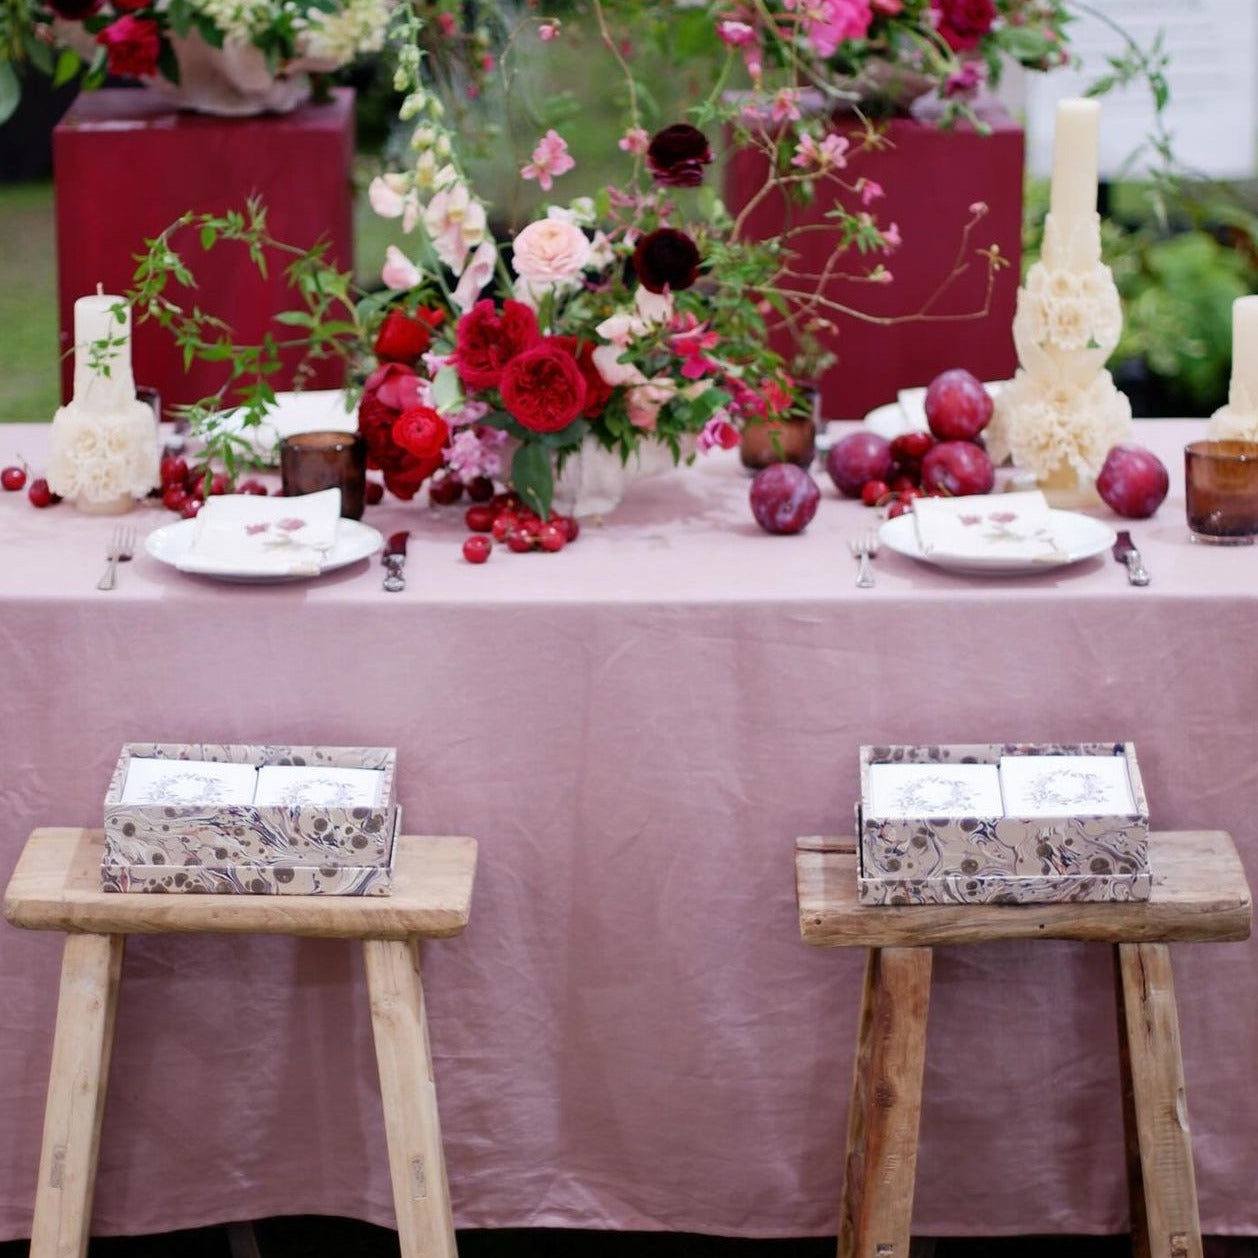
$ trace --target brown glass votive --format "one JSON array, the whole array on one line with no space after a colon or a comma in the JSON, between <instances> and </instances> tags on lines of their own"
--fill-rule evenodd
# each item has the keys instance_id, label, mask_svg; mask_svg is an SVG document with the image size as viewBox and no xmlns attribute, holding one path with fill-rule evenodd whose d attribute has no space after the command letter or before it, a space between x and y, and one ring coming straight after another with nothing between
<instances>
[{"instance_id":1,"label":"brown glass votive","mask_svg":"<svg viewBox=\"0 0 1258 1258\"><path fill-rule=\"evenodd\" d=\"M811 465L815 452L816 428L812 417L747 421L740 437L740 460L745 468L755 471L779 462L789 462L805 468Z\"/></svg>"},{"instance_id":2,"label":"brown glass votive","mask_svg":"<svg viewBox=\"0 0 1258 1258\"><path fill-rule=\"evenodd\" d=\"M341 517L358 520L362 518L365 497L366 445L362 433L352 432L320 431L287 436L280 443L280 464L283 496L298 496L333 488L341 489Z\"/></svg>"},{"instance_id":3,"label":"brown glass votive","mask_svg":"<svg viewBox=\"0 0 1258 1258\"><path fill-rule=\"evenodd\" d=\"M1185 448L1185 476L1187 520L1193 541L1222 545L1253 544L1258 536L1258 442L1231 440L1191 442Z\"/></svg>"}]
</instances>

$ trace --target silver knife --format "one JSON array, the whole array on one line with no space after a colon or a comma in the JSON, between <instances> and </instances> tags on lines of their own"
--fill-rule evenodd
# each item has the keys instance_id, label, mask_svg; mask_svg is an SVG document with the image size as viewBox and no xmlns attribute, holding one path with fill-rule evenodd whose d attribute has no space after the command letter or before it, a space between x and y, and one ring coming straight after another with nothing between
<instances>
[{"instance_id":1,"label":"silver knife","mask_svg":"<svg viewBox=\"0 0 1258 1258\"><path fill-rule=\"evenodd\" d=\"M398 592L405 588L405 579L403 573L409 536L409 531L399 531L389 537L382 555L382 563L387 571L383 581L383 589L388 592Z\"/></svg>"},{"instance_id":2,"label":"silver knife","mask_svg":"<svg viewBox=\"0 0 1258 1258\"><path fill-rule=\"evenodd\" d=\"M1116 542L1113 547L1114 559L1125 564L1129 583L1136 586L1144 586L1150 583L1151 577L1144 565L1141 555L1133 540L1129 531L1123 530L1118 533Z\"/></svg>"}]
</instances>

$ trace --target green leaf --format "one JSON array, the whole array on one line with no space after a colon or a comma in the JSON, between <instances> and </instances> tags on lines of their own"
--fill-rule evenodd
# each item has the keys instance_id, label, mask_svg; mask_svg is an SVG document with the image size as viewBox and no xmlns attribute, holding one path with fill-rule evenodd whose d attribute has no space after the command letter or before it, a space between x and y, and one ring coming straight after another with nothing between
<instances>
[{"instance_id":1,"label":"green leaf","mask_svg":"<svg viewBox=\"0 0 1258 1258\"><path fill-rule=\"evenodd\" d=\"M516 451L512 465L512 486L525 502L535 510L542 519L548 518L554 491L551 456L543 446L526 440Z\"/></svg>"},{"instance_id":2,"label":"green leaf","mask_svg":"<svg viewBox=\"0 0 1258 1258\"><path fill-rule=\"evenodd\" d=\"M435 409L444 414L458 408L463 400L462 384L456 368L452 366L445 366L438 371L432 381L431 394Z\"/></svg>"},{"instance_id":3,"label":"green leaf","mask_svg":"<svg viewBox=\"0 0 1258 1258\"><path fill-rule=\"evenodd\" d=\"M0 124L14 113L20 100L21 91L19 80L10 63L6 61L0 61Z\"/></svg>"},{"instance_id":4,"label":"green leaf","mask_svg":"<svg viewBox=\"0 0 1258 1258\"><path fill-rule=\"evenodd\" d=\"M81 57L71 49L63 49L58 56L53 75L52 87L57 88L63 86L74 78L82 65Z\"/></svg>"}]
</instances>

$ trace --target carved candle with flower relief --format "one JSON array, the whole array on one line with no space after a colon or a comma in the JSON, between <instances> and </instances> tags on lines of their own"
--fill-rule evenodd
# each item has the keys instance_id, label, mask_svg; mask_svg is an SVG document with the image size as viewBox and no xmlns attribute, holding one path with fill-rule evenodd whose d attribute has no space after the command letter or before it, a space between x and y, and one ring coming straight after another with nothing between
<instances>
[{"instance_id":1,"label":"carved candle with flower relief","mask_svg":"<svg viewBox=\"0 0 1258 1258\"><path fill-rule=\"evenodd\" d=\"M75 302L74 393L71 401L57 410L53 418L47 478L51 490L87 513L104 514L128 511L157 484L160 454L152 410L148 404L137 399L131 364L130 310L122 298L102 293L99 284L97 294L82 297Z\"/></svg>"},{"instance_id":2,"label":"carved candle with flower relief","mask_svg":"<svg viewBox=\"0 0 1258 1258\"><path fill-rule=\"evenodd\" d=\"M1096 210L1100 106L1095 100L1067 99L1057 104L1050 209L1045 221L1041 258L1030 269L1018 296L1013 331L1020 366L1013 380L1000 391L986 436L992 457L998 462L1009 456L1017 467L1033 472L1043 489L1060 505L1071 505L1087 494L1111 447L1131 435L1130 405L1103 366L1117 345L1122 329L1121 303L1109 268L1101 260L1100 218Z\"/></svg>"}]
</instances>

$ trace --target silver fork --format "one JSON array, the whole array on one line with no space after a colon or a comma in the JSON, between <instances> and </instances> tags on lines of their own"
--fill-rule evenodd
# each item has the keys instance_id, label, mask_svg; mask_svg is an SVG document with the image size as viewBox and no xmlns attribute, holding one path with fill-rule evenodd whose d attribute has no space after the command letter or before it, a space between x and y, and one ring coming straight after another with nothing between
<instances>
[{"instance_id":1,"label":"silver fork","mask_svg":"<svg viewBox=\"0 0 1258 1258\"><path fill-rule=\"evenodd\" d=\"M116 584L118 562L130 561L134 552L135 542L135 532L131 527L121 525L116 527L110 539L107 549L108 565L105 572L97 584L97 589L106 591L115 589Z\"/></svg>"},{"instance_id":2,"label":"silver fork","mask_svg":"<svg viewBox=\"0 0 1258 1258\"><path fill-rule=\"evenodd\" d=\"M858 571L855 585L859 588L871 588L876 584L870 561L877 554L878 542L876 533L871 531L849 541L850 552L858 562Z\"/></svg>"}]
</instances>

